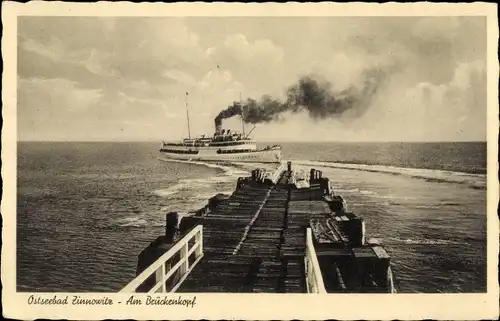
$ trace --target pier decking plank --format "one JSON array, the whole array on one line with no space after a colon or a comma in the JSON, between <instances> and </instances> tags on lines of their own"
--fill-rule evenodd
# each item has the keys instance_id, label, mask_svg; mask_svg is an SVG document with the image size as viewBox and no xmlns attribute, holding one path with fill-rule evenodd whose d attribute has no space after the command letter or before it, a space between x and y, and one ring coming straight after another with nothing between
<instances>
[{"instance_id":1,"label":"pier decking plank","mask_svg":"<svg viewBox=\"0 0 500 321\"><path fill-rule=\"evenodd\" d=\"M287 211L290 195L287 185L289 172L285 172L275 186L246 186L236 190L226 201L204 217L202 222L204 230L204 250L206 258L202 260L180 287L178 292L237 292L302 293L306 292L304 277L305 273L303 259L305 251L305 232L306 220L301 222L302 230L292 230L299 225L292 225L292 229L288 232ZM218 260L209 258L215 254L223 254L226 258Z\"/></svg>"}]
</instances>

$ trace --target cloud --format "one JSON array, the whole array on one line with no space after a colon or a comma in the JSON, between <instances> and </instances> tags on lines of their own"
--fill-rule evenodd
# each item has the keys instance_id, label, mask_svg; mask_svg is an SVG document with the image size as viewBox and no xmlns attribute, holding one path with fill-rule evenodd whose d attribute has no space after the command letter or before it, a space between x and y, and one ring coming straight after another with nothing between
<instances>
[{"instance_id":1,"label":"cloud","mask_svg":"<svg viewBox=\"0 0 500 321\"><path fill-rule=\"evenodd\" d=\"M48 136L53 138L63 136L60 131L73 127L77 123L86 117L88 109L98 104L102 96L100 89L90 89L82 88L75 82L70 80L57 78L51 79L33 78L31 79L20 79L18 82L18 105L17 109L18 117L18 134L20 139L34 139Z\"/></svg>"},{"instance_id":2,"label":"cloud","mask_svg":"<svg viewBox=\"0 0 500 321\"><path fill-rule=\"evenodd\" d=\"M69 68L63 64L79 65L98 75L118 78L139 79L161 83L163 79L162 74L166 68L183 66L197 56L197 35L189 32L180 19L132 18L76 18L72 21L67 17L52 17L48 18L34 17L22 17L20 21L20 49L22 59L26 53L37 54L41 57L49 58L55 63L60 63L54 67L64 74L65 69L78 68L74 65ZM32 64L32 72L51 77L53 75L42 68L41 63Z\"/></svg>"},{"instance_id":3,"label":"cloud","mask_svg":"<svg viewBox=\"0 0 500 321\"><path fill-rule=\"evenodd\" d=\"M237 58L246 61L250 61L254 59L262 59L267 60L271 63L279 63L283 58L284 54L282 49L273 44L273 42L267 39L260 39L250 43L244 35L240 34L232 35L227 37L224 43L225 48Z\"/></svg>"},{"instance_id":4,"label":"cloud","mask_svg":"<svg viewBox=\"0 0 500 321\"><path fill-rule=\"evenodd\" d=\"M284 85L284 69L283 60L285 55L283 49L273 43L271 40L263 38L250 41L242 34L230 34L224 39L223 43L209 49L209 56L215 64L226 70L230 70L235 80L246 85L246 94L263 93L263 90L274 92L280 91Z\"/></svg>"},{"instance_id":5,"label":"cloud","mask_svg":"<svg viewBox=\"0 0 500 321\"><path fill-rule=\"evenodd\" d=\"M27 39L21 42L21 48L25 50L42 56L50 59L55 62L61 60L63 56L63 45L57 38L53 37L51 39L51 43L44 45L33 39Z\"/></svg>"},{"instance_id":6,"label":"cloud","mask_svg":"<svg viewBox=\"0 0 500 321\"><path fill-rule=\"evenodd\" d=\"M458 64L453 73L453 77L449 82L437 84L427 81L408 86L397 77L385 88L385 93L380 96L375 106L367 112L366 117L358 125L386 139L393 137L403 136L407 140L419 141L424 140L486 140L486 71L482 62L474 61L474 62Z\"/></svg>"},{"instance_id":7,"label":"cloud","mask_svg":"<svg viewBox=\"0 0 500 321\"><path fill-rule=\"evenodd\" d=\"M298 135L297 139L307 138L314 140L326 137L344 139L454 139L483 139L486 108L485 19L480 17L362 17L312 18L302 17L222 18L52 17L19 17L18 62L20 114L20 130L35 135L28 125L36 123L39 136L46 132L63 137L73 131L76 136L85 134L84 128L94 128L94 134L107 138L109 130L121 137L121 126L132 126L137 123L154 125L145 130L137 131L137 136L160 139L184 131L185 92L189 92L188 102L194 130L205 132L213 130L213 116L240 96L254 98L267 94L283 99L286 88L302 76L316 74L329 81L337 92L361 84L363 72L374 69L381 70L388 76L387 83L379 89L365 115L356 120L312 121L299 115L289 115L284 123L265 125L260 135L300 125L306 135ZM180 117L178 121L163 130L170 117ZM36 111L39 105L46 105L45 114ZM95 129L99 123L108 130Z\"/></svg>"},{"instance_id":8,"label":"cloud","mask_svg":"<svg viewBox=\"0 0 500 321\"><path fill-rule=\"evenodd\" d=\"M47 109L52 109L57 112L61 110L57 109L62 106L67 110L77 110L84 109L90 105L95 103L102 97L100 89L90 89L80 88L77 82L61 78L51 79L34 78L27 80L22 78L19 83L19 92L21 98L26 97L24 94L35 96L36 100L42 98L44 99L35 104Z\"/></svg>"},{"instance_id":9,"label":"cloud","mask_svg":"<svg viewBox=\"0 0 500 321\"><path fill-rule=\"evenodd\" d=\"M178 83L183 84L189 86L193 86L196 82L195 78L189 74L180 70L176 69L169 69L164 72L164 76L178 82Z\"/></svg>"}]
</instances>

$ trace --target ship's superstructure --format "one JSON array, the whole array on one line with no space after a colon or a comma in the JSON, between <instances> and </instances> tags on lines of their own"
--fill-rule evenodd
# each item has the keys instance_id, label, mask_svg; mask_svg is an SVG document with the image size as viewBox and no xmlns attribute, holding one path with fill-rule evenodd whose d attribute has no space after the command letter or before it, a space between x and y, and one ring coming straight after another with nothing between
<instances>
[{"instance_id":1,"label":"ship's superstructure","mask_svg":"<svg viewBox=\"0 0 500 321\"><path fill-rule=\"evenodd\" d=\"M243 132L234 132L228 129L223 129L221 120L216 119L215 124L215 133L211 136L202 136L193 138L189 137L177 142L163 142L160 151L165 157L173 159L188 160L221 161L237 161L248 162L279 163L281 160L281 147L276 145L258 149L255 141L249 137L251 131L247 134ZM235 107L240 103L234 102ZM189 123L189 114L188 116L188 125Z\"/></svg>"}]
</instances>

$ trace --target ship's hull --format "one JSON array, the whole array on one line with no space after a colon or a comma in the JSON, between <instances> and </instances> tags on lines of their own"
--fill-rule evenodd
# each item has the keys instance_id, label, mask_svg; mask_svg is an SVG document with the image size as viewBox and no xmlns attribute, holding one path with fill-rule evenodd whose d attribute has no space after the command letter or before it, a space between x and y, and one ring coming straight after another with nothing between
<instances>
[{"instance_id":1,"label":"ship's hull","mask_svg":"<svg viewBox=\"0 0 500 321\"><path fill-rule=\"evenodd\" d=\"M200 161L228 161L245 162L268 163L281 163L281 149L265 149L263 150L258 150L247 152L221 153L217 153L216 150L201 150L196 154L183 154L160 150L160 154L167 159Z\"/></svg>"}]
</instances>

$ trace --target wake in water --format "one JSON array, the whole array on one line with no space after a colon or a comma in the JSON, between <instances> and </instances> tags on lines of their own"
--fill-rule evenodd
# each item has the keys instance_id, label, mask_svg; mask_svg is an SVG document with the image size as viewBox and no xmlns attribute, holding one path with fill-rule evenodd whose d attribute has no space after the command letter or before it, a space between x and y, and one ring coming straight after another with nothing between
<instances>
[{"instance_id":1,"label":"wake in water","mask_svg":"<svg viewBox=\"0 0 500 321\"><path fill-rule=\"evenodd\" d=\"M157 159L161 161L168 162L178 163L189 164L194 164L204 166L211 168L214 168L219 169L225 172L232 170L232 168L218 163L209 162L195 161L179 160L162 158L158 157Z\"/></svg>"},{"instance_id":2,"label":"wake in water","mask_svg":"<svg viewBox=\"0 0 500 321\"><path fill-rule=\"evenodd\" d=\"M148 226L164 226L163 216L170 211L178 211L180 215L190 215L189 213L206 205L208 199L218 193L229 194L233 193L237 177L248 176L252 169L266 167L256 163L219 163L196 161L173 160L161 158L157 158L161 161L186 164L191 164L208 167L218 171L215 175L204 178L193 178L179 179L173 185L155 190L151 193L163 199L166 205L159 210L161 211L127 217L116 220L111 223L111 227L130 228L142 228ZM269 170L273 170L272 166L267 166Z\"/></svg>"},{"instance_id":3,"label":"wake in water","mask_svg":"<svg viewBox=\"0 0 500 321\"><path fill-rule=\"evenodd\" d=\"M420 168L406 168L380 165L358 164L353 164L329 162L325 162L304 160L294 160L293 162L303 165L319 167L335 168L373 172L390 174L395 175L404 175L419 179L424 179L431 182L439 182L465 184L469 185L469 187L477 189L486 189L486 175L480 174L474 174L441 170L426 169Z\"/></svg>"},{"instance_id":4,"label":"wake in water","mask_svg":"<svg viewBox=\"0 0 500 321\"><path fill-rule=\"evenodd\" d=\"M116 224L121 227L144 227L147 225L147 221L144 218L140 217L136 216L138 217L127 217L116 221Z\"/></svg>"},{"instance_id":5,"label":"wake in water","mask_svg":"<svg viewBox=\"0 0 500 321\"><path fill-rule=\"evenodd\" d=\"M157 196L165 197L179 193L183 191L191 191L201 189L211 189L217 185L223 183L235 182L238 177L248 175L249 171L243 171L229 165L231 164L224 164L195 161L169 160L161 159L160 160L168 162L173 162L189 164L194 164L222 170L222 174L220 174L206 178L199 178L181 179L174 185L167 188L154 191ZM200 198L207 195L208 191L200 195L195 193L196 198Z\"/></svg>"},{"instance_id":6,"label":"wake in water","mask_svg":"<svg viewBox=\"0 0 500 321\"><path fill-rule=\"evenodd\" d=\"M460 245L464 242L460 242L442 239L431 239L409 238L404 239L402 238L393 237L393 238L382 239L378 238L370 238L367 243L380 244L394 246L419 245Z\"/></svg>"},{"instance_id":7,"label":"wake in water","mask_svg":"<svg viewBox=\"0 0 500 321\"><path fill-rule=\"evenodd\" d=\"M430 182L456 183L469 185L469 187L477 189L486 189L486 175L433 169L415 168L408 168L384 165L358 164L328 162L305 160L291 160L295 164L305 166L310 166L330 168L335 168L353 170L409 176L413 178L424 179ZM249 171L255 168L263 168L269 170L273 170L277 168L277 164L259 163L225 162L224 164L196 161L183 161L171 160L177 162L195 164L220 169L227 173L230 173L238 168ZM161 159L165 161L169 160Z\"/></svg>"},{"instance_id":8,"label":"wake in water","mask_svg":"<svg viewBox=\"0 0 500 321\"><path fill-rule=\"evenodd\" d=\"M218 193L229 194L233 193L237 178L244 176L248 176L251 169L260 166L256 164L249 166L247 164L219 163L196 161L173 160L158 158L162 161L198 165L220 170L221 172L213 176L205 178L195 178L181 179L171 186L161 189L156 189L153 193L160 197L164 197L169 200L171 204L165 208L165 210L172 209L184 211L191 211L203 207L206 203L207 199Z\"/></svg>"}]
</instances>

